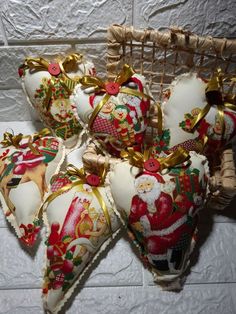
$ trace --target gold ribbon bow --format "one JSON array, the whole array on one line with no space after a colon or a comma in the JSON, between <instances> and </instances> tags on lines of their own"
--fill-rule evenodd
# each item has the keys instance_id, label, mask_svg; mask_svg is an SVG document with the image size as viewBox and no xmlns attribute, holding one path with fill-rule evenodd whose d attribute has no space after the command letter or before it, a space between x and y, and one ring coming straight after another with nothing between
<instances>
[{"instance_id":1,"label":"gold ribbon bow","mask_svg":"<svg viewBox=\"0 0 236 314\"><path fill-rule=\"evenodd\" d=\"M48 198L47 198L42 206L42 208L44 207L46 203L48 204L54 200L57 197L65 192L66 192L79 185L83 184L87 184L86 178L86 174L84 170L84 168L79 169L74 166L75 165L69 164L66 169L66 173L70 176L76 177L79 179L74 182L68 184L64 186L55 192L48 196ZM112 234L111 220L110 219L109 213L106 205L99 190L96 186L91 186L93 193L96 197L103 211L107 224L109 228L110 234ZM105 168L102 170L102 174L101 178L100 185L104 183L106 171Z\"/></svg>"},{"instance_id":2,"label":"gold ribbon bow","mask_svg":"<svg viewBox=\"0 0 236 314\"><path fill-rule=\"evenodd\" d=\"M4 133L3 137L4 139L0 143L3 147L14 146L15 148L19 148L20 147L20 143L23 138L29 138L28 145L30 149L33 153L37 155L40 154L38 150L31 144L35 141L40 138L51 134L51 132L49 129L45 128L40 131L35 133L31 136L32 135L28 135L24 136L21 132L17 135L13 135L12 133L6 132Z\"/></svg>"},{"instance_id":3,"label":"gold ribbon bow","mask_svg":"<svg viewBox=\"0 0 236 314\"><path fill-rule=\"evenodd\" d=\"M132 76L135 73L131 66L125 64L123 67L122 71L118 74L114 82L112 83L116 83L119 84L119 91L117 92L125 93L130 95L139 97L144 98L153 99L150 96L139 91L126 87L122 87L122 84L126 83ZM86 88L91 87L93 87L95 92L107 92L106 88L106 84L109 84L109 82L103 82L100 78L96 77L89 76L85 76L80 79L80 83ZM108 93L106 93L103 98L98 104L95 108L91 116L90 117L88 125L91 130L91 128L93 123L96 117L102 108L112 95Z\"/></svg>"},{"instance_id":4,"label":"gold ribbon bow","mask_svg":"<svg viewBox=\"0 0 236 314\"><path fill-rule=\"evenodd\" d=\"M12 133L6 132L3 135L3 139L0 143L4 148L9 146L13 146L17 148L19 148L19 144L21 141L23 137L23 135L24 134L20 133L17 135L13 135Z\"/></svg>"},{"instance_id":5,"label":"gold ribbon bow","mask_svg":"<svg viewBox=\"0 0 236 314\"><path fill-rule=\"evenodd\" d=\"M58 77L61 85L67 92L70 95L75 86L79 81L80 77L71 78L67 75L67 71L68 72L75 68L77 62L82 62L83 57L82 55L77 53L73 53L65 58L64 60L57 60L59 65L62 76ZM30 58L26 58L23 67L31 69L29 70L40 71L48 71L48 68L50 64L50 62L43 58L34 58L28 57ZM53 75L49 85L44 102L44 106L45 106L48 111L49 109L50 100L52 95L52 90L54 86L55 80Z\"/></svg>"},{"instance_id":6,"label":"gold ribbon bow","mask_svg":"<svg viewBox=\"0 0 236 314\"><path fill-rule=\"evenodd\" d=\"M169 155L165 157L154 158L159 162L160 166L160 167L158 171L162 171L164 169L173 167L186 161L190 158L189 151L181 147L178 147L174 152ZM123 150L121 153L121 157L129 160L129 163L134 166L139 168L143 168L144 166L145 161L147 161L150 157L150 155L151 149L147 150L145 150L143 154L134 150L134 149L130 147L131 148L127 148L127 150Z\"/></svg>"},{"instance_id":7,"label":"gold ribbon bow","mask_svg":"<svg viewBox=\"0 0 236 314\"><path fill-rule=\"evenodd\" d=\"M64 60L57 60L60 67L61 73L66 77L71 80L75 80L67 75L67 72L75 68L76 63L78 62L82 62L83 57L82 55L77 53L73 53L65 58ZM45 59L41 57L39 58L34 58L30 57L25 59L24 66L28 67L30 70L41 71L48 71L48 68L50 64L50 62Z\"/></svg>"},{"instance_id":8,"label":"gold ribbon bow","mask_svg":"<svg viewBox=\"0 0 236 314\"><path fill-rule=\"evenodd\" d=\"M231 110L236 111L235 99L235 95L233 96L226 96L224 99L222 94L223 88L223 81L226 79L220 69L218 69L216 75L213 76L208 83L205 92L207 103L207 105L203 108L192 122L191 127L192 131L207 114L211 108L212 106L216 106L218 111L219 118L219 122L221 126L222 130L222 134L224 134L225 127L224 118L224 109L227 108ZM206 143L207 139L205 137L204 142ZM236 79L232 79L233 82Z\"/></svg>"},{"instance_id":9,"label":"gold ribbon bow","mask_svg":"<svg viewBox=\"0 0 236 314\"><path fill-rule=\"evenodd\" d=\"M41 129L39 132L34 133L32 136L32 140L33 142L43 137L51 135L51 131L47 128L45 128Z\"/></svg>"}]
</instances>

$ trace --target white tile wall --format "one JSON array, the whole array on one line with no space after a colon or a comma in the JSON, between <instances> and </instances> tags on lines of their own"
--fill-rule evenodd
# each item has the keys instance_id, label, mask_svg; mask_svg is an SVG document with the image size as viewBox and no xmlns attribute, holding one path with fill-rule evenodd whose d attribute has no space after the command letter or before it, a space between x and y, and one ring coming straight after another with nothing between
<instances>
[{"instance_id":1,"label":"white tile wall","mask_svg":"<svg viewBox=\"0 0 236 314\"><path fill-rule=\"evenodd\" d=\"M149 27L164 29L172 25L182 26L200 34L208 34L224 37L235 37L236 27L236 2L232 0L208 0L204 1L184 0L86 0L82 1L56 0L1 0L0 14L0 134L11 127L16 132L30 133L41 126L33 120L22 92L17 73L18 66L27 55L45 55L50 56L76 49L80 50L94 60L99 74L105 75L106 27L112 23L122 23L139 27ZM78 287L74 302L70 302L62 312L83 314L87 313L94 314L157 314L196 314L200 313L213 314L236 314L236 308L236 219L235 203L226 212L217 214L213 210L204 212L199 229L199 244L192 258L192 268L183 291L175 293L161 291L159 287L153 285L150 274L143 268L135 253L124 236L121 236L117 242L94 268L83 287ZM43 314L40 295L44 249L43 240L34 254L24 251L17 241L13 232L0 211L0 314Z\"/></svg>"},{"instance_id":2,"label":"white tile wall","mask_svg":"<svg viewBox=\"0 0 236 314\"><path fill-rule=\"evenodd\" d=\"M10 42L20 40L24 41L33 40L54 40L75 39L100 38L105 36L107 24L115 23L126 23L130 24L132 21L132 0L88 0L82 1L76 0L72 1L58 0L51 1L49 0L36 1L32 0L3 0L2 9L2 18L7 37Z\"/></svg>"},{"instance_id":3,"label":"white tile wall","mask_svg":"<svg viewBox=\"0 0 236 314\"><path fill-rule=\"evenodd\" d=\"M236 7L236 2L229 0L224 1L220 0L207 0L203 1L189 0L162 0L158 1L154 0L148 0L144 1L134 0L134 25L137 27L150 27L157 28L161 30L167 28L171 25L177 25L181 27L186 28L199 34L219 36L220 37L228 36L235 37L236 29L235 17Z\"/></svg>"}]
</instances>

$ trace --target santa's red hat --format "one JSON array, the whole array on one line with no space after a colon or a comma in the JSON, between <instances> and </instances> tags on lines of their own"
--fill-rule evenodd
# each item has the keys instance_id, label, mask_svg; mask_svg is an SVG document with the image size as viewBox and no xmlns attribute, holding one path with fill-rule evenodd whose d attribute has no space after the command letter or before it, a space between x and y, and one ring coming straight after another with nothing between
<instances>
[{"instance_id":1,"label":"santa's red hat","mask_svg":"<svg viewBox=\"0 0 236 314\"><path fill-rule=\"evenodd\" d=\"M140 92L143 92L143 85L141 81L136 77L132 77L131 76L130 81L136 83L138 86Z\"/></svg>"},{"instance_id":2,"label":"santa's red hat","mask_svg":"<svg viewBox=\"0 0 236 314\"><path fill-rule=\"evenodd\" d=\"M136 180L137 179L142 176L146 175L147 176L152 176L156 178L158 182L164 184L165 182L162 176L158 173L150 172L148 171L144 171L140 173L136 176Z\"/></svg>"}]
</instances>

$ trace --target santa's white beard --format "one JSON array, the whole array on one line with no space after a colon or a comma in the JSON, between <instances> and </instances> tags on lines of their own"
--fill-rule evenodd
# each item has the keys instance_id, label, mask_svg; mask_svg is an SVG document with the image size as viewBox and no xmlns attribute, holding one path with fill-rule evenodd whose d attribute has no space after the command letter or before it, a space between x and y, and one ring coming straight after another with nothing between
<instances>
[{"instance_id":1,"label":"santa's white beard","mask_svg":"<svg viewBox=\"0 0 236 314\"><path fill-rule=\"evenodd\" d=\"M145 192L139 192L138 194L141 199L146 203L151 206L153 206L155 205L155 201L159 198L161 191L161 187L159 183L155 183L151 191Z\"/></svg>"}]
</instances>

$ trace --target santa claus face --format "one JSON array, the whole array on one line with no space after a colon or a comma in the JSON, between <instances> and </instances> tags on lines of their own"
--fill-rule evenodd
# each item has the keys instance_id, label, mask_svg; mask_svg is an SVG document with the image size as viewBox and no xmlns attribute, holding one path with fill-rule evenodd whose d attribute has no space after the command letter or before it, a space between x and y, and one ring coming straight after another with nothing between
<instances>
[{"instance_id":1,"label":"santa claus face","mask_svg":"<svg viewBox=\"0 0 236 314\"><path fill-rule=\"evenodd\" d=\"M136 186L137 192L140 194L145 194L149 192L153 189L154 183L152 179L151 181L149 177L145 178L142 178L142 180L138 180L138 184Z\"/></svg>"},{"instance_id":2,"label":"santa claus face","mask_svg":"<svg viewBox=\"0 0 236 314\"><path fill-rule=\"evenodd\" d=\"M224 139L229 140L232 135L234 131L234 123L232 119L229 115L225 113L224 116L224 125L225 127L223 129L222 124L220 118L220 117L218 114L216 115L214 125L208 128L207 134L213 139L216 140L220 140Z\"/></svg>"},{"instance_id":3,"label":"santa claus face","mask_svg":"<svg viewBox=\"0 0 236 314\"><path fill-rule=\"evenodd\" d=\"M69 121L71 118L71 113L72 115L71 109L71 105L69 99L58 99L53 102L50 111L51 109L51 113L55 120L61 122L65 121Z\"/></svg>"},{"instance_id":4,"label":"santa claus face","mask_svg":"<svg viewBox=\"0 0 236 314\"><path fill-rule=\"evenodd\" d=\"M157 199L159 198L161 191L161 186L160 184L154 176L145 174L139 177L135 180L135 187L138 194L141 199L145 202L152 206ZM153 211L152 210L152 207L149 207L149 211ZM155 206L153 206L153 210L156 211L156 210Z\"/></svg>"},{"instance_id":5,"label":"santa claus face","mask_svg":"<svg viewBox=\"0 0 236 314\"><path fill-rule=\"evenodd\" d=\"M223 131L219 118L216 118L215 121L215 125L214 123L213 129L216 134L221 135Z\"/></svg>"},{"instance_id":6,"label":"santa claus face","mask_svg":"<svg viewBox=\"0 0 236 314\"><path fill-rule=\"evenodd\" d=\"M141 99L139 97L130 95L127 95L122 98L122 102L125 104L128 104L132 106L140 108L138 107L140 107Z\"/></svg>"}]
</instances>

